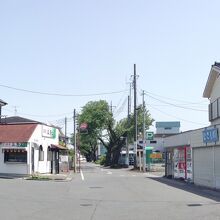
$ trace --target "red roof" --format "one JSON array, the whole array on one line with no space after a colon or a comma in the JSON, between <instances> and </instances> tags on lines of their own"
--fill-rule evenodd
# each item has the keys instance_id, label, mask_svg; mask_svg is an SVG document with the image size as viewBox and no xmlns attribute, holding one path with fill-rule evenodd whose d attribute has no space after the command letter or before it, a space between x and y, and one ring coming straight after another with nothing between
<instances>
[{"instance_id":1,"label":"red roof","mask_svg":"<svg viewBox=\"0 0 220 220\"><path fill-rule=\"evenodd\" d=\"M37 125L38 124L20 124L14 125L15 124L6 125L8 124L3 124L1 125L0 126L0 142L7 142L11 143L16 142L28 142L31 136Z\"/></svg>"}]
</instances>

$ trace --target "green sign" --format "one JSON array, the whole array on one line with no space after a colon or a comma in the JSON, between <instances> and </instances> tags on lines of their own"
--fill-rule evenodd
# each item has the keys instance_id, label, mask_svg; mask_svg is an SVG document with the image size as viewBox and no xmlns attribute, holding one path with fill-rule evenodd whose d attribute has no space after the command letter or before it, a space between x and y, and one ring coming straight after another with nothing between
<instances>
[{"instance_id":1,"label":"green sign","mask_svg":"<svg viewBox=\"0 0 220 220\"><path fill-rule=\"evenodd\" d=\"M154 138L154 132L146 132L146 140L153 140Z\"/></svg>"},{"instance_id":2,"label":"green sign","mask_svg":"<svg viewBox=\"0 0 220 220\"><path fill-rule=\"evenodd\" d=\"M57 138L56 137L56 128L52 128L52 130L51 134L53 139Z\"/></svg>"}]
</instances>

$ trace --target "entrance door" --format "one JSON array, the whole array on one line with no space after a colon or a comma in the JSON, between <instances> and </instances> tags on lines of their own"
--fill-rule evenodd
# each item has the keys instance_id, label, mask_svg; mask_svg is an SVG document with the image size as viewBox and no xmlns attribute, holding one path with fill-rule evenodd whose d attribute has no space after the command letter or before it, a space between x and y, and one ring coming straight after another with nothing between
<instances>
[{"instance_id":1,"label":"entrance door","mask_svg":"<svg viewBox=\"0 0 220 220\"><path fill-rule=\"evenodd\" d=\"M32 168L32 173L36 172L35 171L34 162L34 148L32 146L31 150L32 148L31 152L31 156Z\"/></svg>"}]
</instances>

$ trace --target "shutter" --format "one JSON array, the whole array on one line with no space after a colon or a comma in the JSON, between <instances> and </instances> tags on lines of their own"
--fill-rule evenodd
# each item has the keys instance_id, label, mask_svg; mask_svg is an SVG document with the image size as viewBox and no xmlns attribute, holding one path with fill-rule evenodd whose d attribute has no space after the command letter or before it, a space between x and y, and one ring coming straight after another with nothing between
<instances>
[{"instance_id":1,"label":"shutter","mask_svg":"<svg viewBox=\"0 0 220 220\"><path fill-rule=\"evenodd\" d=\"M214 165L215 169L214 167L215 171L215 187L219 189L220 189L220 159L219 161L220 155L220 146L216 146L218 147L215 147L214 152L214 160L215 160Z\"/></svg>"},{"instance_id":2,"label":"shutter","mask_svg":"<svg viewBox=\"0 0 220 220\"><path fill-rule=\"evenodd\" d=\"M215 187L213 175L214 170L213 165L213 147L205 147L203 148L193 148L193 175L194 183L200 185L210 187Z\"/></svg>"}]
</instances>

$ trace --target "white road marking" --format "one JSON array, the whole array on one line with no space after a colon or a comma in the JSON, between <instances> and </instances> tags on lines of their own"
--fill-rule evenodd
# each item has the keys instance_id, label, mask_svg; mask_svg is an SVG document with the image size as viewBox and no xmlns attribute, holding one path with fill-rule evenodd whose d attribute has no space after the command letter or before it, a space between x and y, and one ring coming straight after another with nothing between
<instances>
[{"instance_id":1,"label":"white road marking","mask_svg":"<svg viewBox=\"0 0 220 220\"><path fill-rule=\"evenodd\" d=\"M109 172L106 173L110 175L113 173L109 171Z\"/></svg>"},{"instance_id":2,"label":"white road marking","mask_svg":"<svg viewBox=\"0 0 220 220\"><path fill-rule=\"evenodd\" d=\"M85 180L82 170L80 170L81 178L83 182Z\"/></svg>"}]
</instances>

